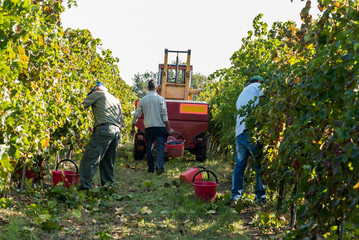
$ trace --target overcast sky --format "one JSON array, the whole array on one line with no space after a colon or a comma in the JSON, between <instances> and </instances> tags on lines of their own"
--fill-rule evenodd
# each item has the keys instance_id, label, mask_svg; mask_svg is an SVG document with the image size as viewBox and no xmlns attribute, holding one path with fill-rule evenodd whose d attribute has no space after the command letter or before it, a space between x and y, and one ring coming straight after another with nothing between
<instances>
[{"instance_id":1,"label":"overcast sky","mask_svg":"<svg viewBox=\"0 0 359 240\"><path fill-rule=\"evenodd\" d=\"M89 29L94 37L102 40L103 48L112 50L114 57L119 57L120 76L131 86L134 74L149 71L157 72L159 63L163 63L165 48L172 50L192 50L191 61L195 72L208 75L219 69L230 67L229 57L241 47L241 39L246 36L248 31L252 29L252 21L260 13L264 13L263 20L270 25L275 21L283 21L292 20L301 25L300 12L306 1L296 0L247 0L175 0L77 0L78 6L66 10L61 17L64 28ZM314 18L317 14L317 1L313 0L311 13ZM170 55L169 61L175 60L175 55ZM185 55L180 55L180 59L185 61Z\"/></svg>"}]
</instances>

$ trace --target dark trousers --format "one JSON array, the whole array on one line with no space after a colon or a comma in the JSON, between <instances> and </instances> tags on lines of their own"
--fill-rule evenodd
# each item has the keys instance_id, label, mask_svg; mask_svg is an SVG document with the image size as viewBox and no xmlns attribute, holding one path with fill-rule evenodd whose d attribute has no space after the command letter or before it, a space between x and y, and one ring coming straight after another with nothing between
<instances>
[{"instance_id":1,"label":"dark trousers","mask_svg":"<svg viewBox=\"0 0 359 240\"><path fill-rule=\"evenodd\" d=\"M167 139L168 135L168 134L165 127L151 127L145 129L146 151L146 158L149 172L154 172L156 166L156 169L160 169L160 168L164 169L164 145ZM154 142L156 142L156 151L157 149L156 163L153 156L154 145Z\"/></svg>"},{"instance_id":2,"label":"dark trousers","mask_svg":"<svg viewBox=\"0 0 359 240\"><path fill-rule=\"evenodd\" d=\"M113 172L116 156L116 150L119 143L120 137L120 130L117 126L111 125L104 125L96 127L90 139L88 144L86 145L84 154L81 161L80 168L80 179L82 188L87 189L91 187L93 178L99 165L102 186L109 182L113 185Z\"/></svg>"}]
</instances>

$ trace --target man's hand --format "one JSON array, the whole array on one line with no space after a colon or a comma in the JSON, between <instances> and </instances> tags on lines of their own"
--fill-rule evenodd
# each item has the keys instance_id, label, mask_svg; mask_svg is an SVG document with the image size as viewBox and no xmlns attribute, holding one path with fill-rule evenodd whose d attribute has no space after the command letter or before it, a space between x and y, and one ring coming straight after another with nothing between
<instances>
[{"instance_id":1,"label":"man's hand","mask_svg":"<svg viewBox=\"0 0 359 240\"><path fill-rule=\"evenodd\" d=\"M173 135L174 131L171 127L168 121L164 122L166 129L169 135Z\"/></svg>"},{"instance_id":2,"label":"man's hand","mask_svg":"<svg viewBox=\"0 0 359 240\"><path fill-rule=\"evenodd\" d=\"M135 127L132 127L131 131L130 132L131 136L133 137L134 136L136 132Z\"/></svg>"},{"instance_id":3,"label":"man's hand","mask_svg":"<svg viewBox=\"0 0 359 240\"><path fill-rule=\"evenodd\" d=\"M171 127L168 131L169 136L170 135L173 135L174 133L174 131Z\"/></svg>"}]
</instances>

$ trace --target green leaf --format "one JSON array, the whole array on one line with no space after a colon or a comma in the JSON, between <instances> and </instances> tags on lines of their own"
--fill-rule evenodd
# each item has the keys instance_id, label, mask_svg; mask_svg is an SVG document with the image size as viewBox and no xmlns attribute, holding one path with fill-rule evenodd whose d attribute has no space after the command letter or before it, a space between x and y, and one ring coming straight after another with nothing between
<instances>
[{"instance_id":1,"label":"green leaf","mask_svg":"<svg viewBox=\"0 0 359 240\"><path fill-rule=\"evenodd\" d=\"M7 153L3 153L1 157L1 164L4 170L4 172L10 172L14 170L14 165L13 167L10 161L10 159Z\"/></svg>"},{"instance_id":2,"label":"green leaf","mask_svg":"<svg viewBox=\"0 0 359 240\"><path fill-rule=\"evenodd\" d=\"M71 212L71 216L76 217L78 219L80 219L82 215L82 213L81 209L75 209Z\"/></svg>"},{"instance_id":3,"label":"green leaf","mask_svg":"<svg viewBox=\"0 0 359 240\"><path fill-rule=\"evenodd\" d=\"M354 51L357 51L359 48L359 43L354 43Z\"/></svg>"},{"instance_id":4,"label":"green leaf","mask_svg":"<svg viewBox=\"0 0 359 240\"><path fill-rule=\"evenodd\" d=\"M19 159L21 155L20 156L20 152L18 148L16 148L16 150L14 154L14 158L17 159Z\"/></svg>"},{"instance_id":5,"label":"green leaf","mask_svg":"<svg viewBox=\"0 0 359 240\"><path fill-rule=\"evenodd\" d=\"M357 159L355 160L359 159L359 148L357 147L353 147L351 154L351 158L353 159Z\"/></svg>"},{"instance_id":6,"label":"green leaf","mask_svg":"<svg viewBox=\"0 0 359 240\"><path fill-rule=\"evenodd\" d=\"M352 55L353 54L349 53L347 54L343 56L342 55L342 60L345 62L347 62L351 60L352 59Z\"/></svg>"}]
</instances>

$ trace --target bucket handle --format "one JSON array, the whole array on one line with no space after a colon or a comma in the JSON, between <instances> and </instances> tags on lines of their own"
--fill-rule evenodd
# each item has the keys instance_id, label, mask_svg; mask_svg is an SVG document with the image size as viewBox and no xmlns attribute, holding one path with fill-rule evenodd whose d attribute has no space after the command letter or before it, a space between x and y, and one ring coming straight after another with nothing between
<instances>
[{"instance_id":1,"label":"bucket handle","mask_svg":"<svg viewBox=\"0 0 359 240\"><path fill-rule=\"evenodd\" d=\"M178 132L174 131L173 133L178 135L179 136L175 139L178 139L178 137L182 139L183 141L184 139L184 137Z\"/></svg>"},{"instance_id":2,"label":"bucket handle","mask_svg":"<svg viewBox=\"0 0 359 240\"><path fill-rule=\"evenodd\" d=\"M59 164L63 162L68 161L72 163L73 163L74 167L75 165L76 170L76 174L78 174L78 167L76 163L72 160L70 159L64 159L60 161L56 166L56 170L58 170Z\"/></svg>"},{"instance_id":3,"label":"bucket handle","mask_svg":"<svg viewBox=\"0 0 359 240\"><path fill-rule=\"evenodd\" d=\"M207 172L208 175L208 180L209 178L209 174L208 173L211 173L215 178L217 184L218 184L218 180L214 172L210 171L211 170L203 169L205 170L201 170L196 173L193 177L192 182L193 183L197 175L202 172Z\"/></svg>"},{"instance_id":4,"label":"bucket handle","mask_svg":"<svg viewBox=\"0 0 359 240\"><path fill-rule=\"evenodd\" d=\"M198 166L195 167L199 168L203 168L201 169L205 170L207 169L203 166L198 165ZM209 180L210 176L211 175L207 174L208 176L207 180Z\"/></svg>"}]
</instances>

